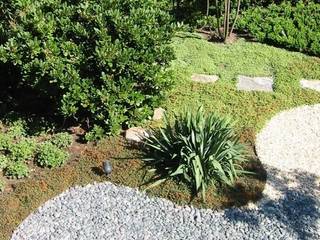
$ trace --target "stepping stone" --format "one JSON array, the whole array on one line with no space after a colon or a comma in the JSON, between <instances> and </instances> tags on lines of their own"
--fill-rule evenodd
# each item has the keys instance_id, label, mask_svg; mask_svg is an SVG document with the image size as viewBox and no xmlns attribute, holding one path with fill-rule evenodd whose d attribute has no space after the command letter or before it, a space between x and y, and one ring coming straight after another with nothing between
<instances>
[{"instance_id":1,"label":"stepping stone","mask_svg":"<svg viewBox=\"0 0 320 240\"><path fill-rule=\"evenodd\" d=\"M153 119L155 121L160 120L164 117L165 111L165 109L164 109L160 107L161 108L157 108L154 110Z\"/></svg>"},{"instance_id":2,"label":"stepping stone","mask_svg":"<svg viewBox=\"0 0 320 240\"><path fill-rule=\"evenodd\" d=\"M193 82L206 83L215 83L219 78L219 76L215 75L198 74L193 74L191 78Z\"/></svg>"},{"instance_id":3,"label":"stepping stone","mask_svg":"<svg viewBox=\"0 0 320 240\"><path fill-rule=\"evenodd\" d=\"M144 129L140 127L133 127L126 130L125 135L126 140L130 142L140 143L141 142L146 138L148 138L150 136L148 132Z\"/></svg>"},{"instance_id":4,"label":"stepping stone","mask_svg":"<svg viewBox=\"0 0 320 240\"><path fill-rule=\"evenodd\" d=\"M300 82L301 87L307 89L311 89L317 91L319 91L320 93L320 80L312 80L302 79Z\"/></svg>"},{"instance_id":5,"label":"stepping stone","mask_svg":"<svg viewBox=\"0 0 320 240\"><path fill-rule=\"evenodd\" d=\"M251 77L239 75L238 77L237 88L238 90L247 91L256 91L273 92L273 78L271 77Z\"/></svg>"}]
</instances>

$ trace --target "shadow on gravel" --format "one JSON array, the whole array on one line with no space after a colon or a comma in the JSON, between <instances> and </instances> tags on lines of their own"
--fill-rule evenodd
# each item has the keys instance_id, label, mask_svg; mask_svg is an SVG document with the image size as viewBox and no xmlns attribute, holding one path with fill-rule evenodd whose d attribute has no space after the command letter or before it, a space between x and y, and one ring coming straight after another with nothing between
<instances>
[{"instance_id":1,"label":"shadow on gravel","mask_svg":"<svg viewBox=\"0 0 320 240\"><path fill-rule=\"evenodd\" d=\"M287 229L299 239L320 239L319 223L320 219L320 201L319 197L320 193L319 177L310 173L296 170L293 172L281 172L275 168L267 167L268 175L268 182L273 192L280 198L276 200L268 197L268 191L266 194L267 196L261 202L259 209L251 210L246 210L230 209L225 211L225 217L234 222L241 222L258 227L263 224L258 216L262 216L268 219L270 224L277 222L287 227Z\"/></svg>"}]
</instances>

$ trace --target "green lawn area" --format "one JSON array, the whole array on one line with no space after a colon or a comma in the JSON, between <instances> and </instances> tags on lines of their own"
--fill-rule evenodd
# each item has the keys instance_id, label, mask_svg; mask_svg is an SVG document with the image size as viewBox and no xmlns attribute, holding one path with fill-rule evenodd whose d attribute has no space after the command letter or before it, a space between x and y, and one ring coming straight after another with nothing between
<instances>
[{"instance_id":1,"label":"green lawn area","mask_svg":"<svg viewBox=\"0 0 320 240\"><path fill-rule=\"evenodd\" d=\"M174 84L162 106L168 110L169 116L174 112L178 112L187 107L202 105L208 111L215 111L224 115L229 115L235 120L243 141L251 143L253 148L256 133L262 128L266 121L279 111L301 105L320 103L320 93L309 90L302 90L299 86L300 78L320 79L320 59L302 54L240 39L232 45L208 42L197 35L186 33L180 33L175 38L173 44L176 54L176 59L172 64L172 68ZM139 151L128 148L121 137L112 137L100 142L97 146L78 144L72 147L78 155L73 154L71 159L64 167L50 170L46 169L33 172L29 178L11 182L12 186L11 190L0 196L0 231L3 235L0 239L8 239L17 225L35 209L44 202L60 193L71 186L109 180L115 183L132 187L140 187L145 172L139 159ZM236 190L216 193L214 189L208 192L208 196L206 207L219 208L231 205L239 205L255 199L263 189L265 179L260 176L251 176L240 179ZM247 92L236 91L236 78L238 74L253 76L273 76L275 81L275 93ZM150 194L167 198L178 203L190 203L191 194L187 186L169 180L164 184L151 190ZM208 84L192 83L191 78L192 73L219 74L220 80L214 84ZM100 166L105 159L111 160L114 169L110 178L103 175ZM251 168L260 171L258 161L254 158ZM192 204L199 206L203 204L198 198ZM79 149L86 150L79 155Z\"/></svg>"},{"instance_id":2,"label":"green lawn area","mask_svg":"<svg viewBox=\"0 0 320 240\"><path fill-rule=\"evenodd\" d=\"M308 56L301 53L293 52L259 43L251 42L241 39L233 44L227 45L220 43L212 43L202 39L198 35L194 34L181 33L175 39L173 44L176 54L176 59L172 65L175 81L175 85L163 106L171 112L177 112L187 106L197 106L201 104L209 111L215 111L222 114L229 115L237 121L237 125L242 132L249 131L255 133L262 128L266 121L279 111L301 105L320 103L320 93L316 91L301 89L298 82L303 78L312 79L320 79L320 59L315 57ZM260 76L274 76L274 93L252 92L241 92L236 90L236 81L237 75ZM219 76L220 80L214 84L203 84L190 82L192 73L198 73L215 74Z\"/></svg>"}]
</instances>

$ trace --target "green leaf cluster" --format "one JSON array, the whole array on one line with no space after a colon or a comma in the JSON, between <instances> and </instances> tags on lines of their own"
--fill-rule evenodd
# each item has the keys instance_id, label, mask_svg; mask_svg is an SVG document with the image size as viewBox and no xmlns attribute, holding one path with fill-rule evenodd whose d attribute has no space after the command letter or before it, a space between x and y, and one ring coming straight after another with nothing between
<instances>
[{"instance_id":1,"label":"green leaf cluster","mask_svg":"<svg viewBox=\"0 0 320 240\"><path fill-rule=\"evenodd\" d=\"M66 148L70 146L72 144L73 140L72 136L66 132L61 132L63 133L58 133L52 136L52 138L50 140L51 143L59 148Z\"/></svg>"},{"instance_id":2,"label":"green leaf cluster","mask_svg":"<svg viewBox=\"0 0 320 240\"><path fill-rule=\"evenodd\" d=\"M49 142L45 142L39 145L37 154L36 161L40 166L45 167L51 168L58 167L62 165L68 160L69 156L69 154L63 150Z\"/></svg>"},{"instance_id":3,"label":"green leaf cluster","mask_svg":"<svg viewBox=\"0 0 320 240\"><path fill-rule=\"evenodd\" d=\"M57 109L52 109L67 117L74 117L78 119L88 119L92 125L96 124L104 128L107 132L118 133L121 127L145 119L150 115L152 107L163 97L166 89L171 85L170 74L166 69L173 57L173 51L169 45L173 32L170 15L163 8L163 1L145 0L92 0L74 1L52 0L12 0L1 3L7 14L0 15L0 24L5 31L1 31L5 41L0 46L0 60L15 65L21 76L20 84L38 90L41 94L49 97L58 104Z\"/></svg>"},{"instance_id":4,"label":"green leaf cluster","mask_svg":"<svg viewBox=\"0 0 320 240\"><path fill-rule=\"evenodd\" d=\"M315 55L320 55L320 4L310 2L305 4L301 1L295 5L291 5L289 2L285 2L279 5L271 4L266 8L258 7L252 8L243 13L242 17L238 24L239 28L247 30L256 38L260 41L270 43L281 46Z\"/></svg>"},{"instance_id":5,"label":"green leaf cluster","mask_svg":"<svg viewBox=\"0 0 320 240\"><path fill-rule=\"evenodd\" d=\"M151 166L156 173L155 182L150 186L154 186L170 178L177 178L188 183L196 193L201 192L204 199L208 185L225 184L232 186L239 174L244 172L239 164L246 160L246 153L245 146L241 144L233 128L232 122L228 119L212 114L205 113L201 107L195 112L186 110L181 114L175 115L172 124L166 118L164 127L154 131L153 135L146 140L147 152L149 158L145 159L147 166Z\"/></svg>"}]
</instances>

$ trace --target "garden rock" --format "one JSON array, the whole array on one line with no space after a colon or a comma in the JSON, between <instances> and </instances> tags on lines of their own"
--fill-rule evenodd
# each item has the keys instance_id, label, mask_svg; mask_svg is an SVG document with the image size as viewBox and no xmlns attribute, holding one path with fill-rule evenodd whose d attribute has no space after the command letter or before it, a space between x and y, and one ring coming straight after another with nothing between
<instances>
[{"instance_id":1,"label":"garden rock","mask_svg":"<svg viewBox=\"0 0 320 240\"><path fill-rule=\"evenodd\" d=\"M273 78L269 77L252 77L244 76L240 75L239 77L238 75L237 88L238 90L247 91L256 91L273 92Z\"/></svg>"},{"instance_id":2,"label":"garden rock","mask_svg":"<svg viewBox=\"0 0 320 240\"><path fill-rule=\"evenodd\" d=\"M133 127L126 130L125 135L126 140L130 142L140 143L141 142L146 138L150 136L148 132L144 129L140 127Z\"/></svg>"},{"instance_id":3,"label":"garden rock","mask_svg":"<svg viewBox=\"0 0 320 240\"><path fill-rule=\"evenodd\" d=\"M317 91L319 91L320 93L320 80L312 80L302 79L300 82L301 87L307 89L311 89Z\"/></svg>"},{"instance_id":4,"label":"garden rock","mask_svg":"<svg viewBox=\"0 0 320 240\"><path fill-rule=\"evenodd\" d=\"M220 78L216 75L212 75L198 74L197 74L193 74L191 78L193 82L206 83L214 83Z\"/></svg>"},{"instance_id":5,"label":"garden rock","mask_svg":"<svg viewBox=\"0 0 320 240\"><path fill-rule=\"evenodd\" d=\"M153 119L155 121L161 120L164 116L165 112L165 109L164 109L160 107L161 108L157 108L154 110Z\"/></svg>"}]
</instances>

